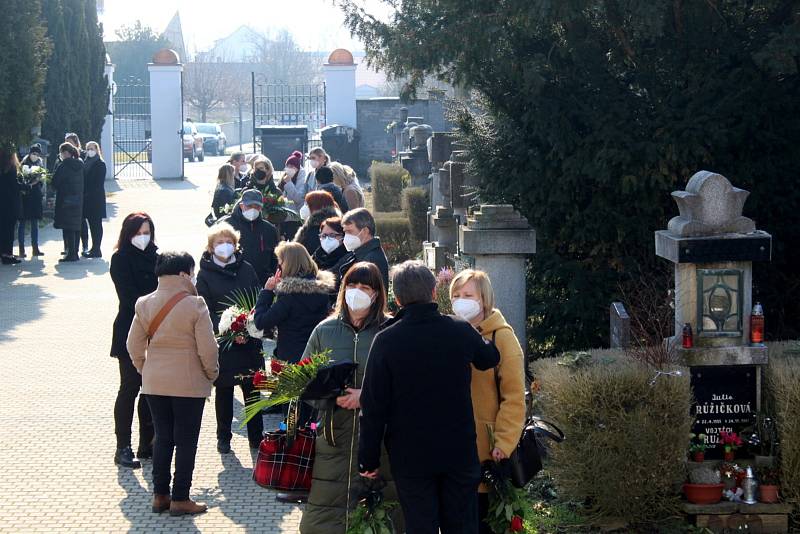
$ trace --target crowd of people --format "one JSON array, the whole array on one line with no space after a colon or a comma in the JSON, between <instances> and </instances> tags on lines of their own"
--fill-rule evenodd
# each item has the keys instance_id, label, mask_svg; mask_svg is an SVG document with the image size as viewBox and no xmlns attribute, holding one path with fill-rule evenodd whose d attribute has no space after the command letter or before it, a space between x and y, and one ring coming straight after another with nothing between
<instances>
[{"instance_id":1,"label":"crowd of people","mask_svg":"<svg viewBox=\"0 0 800 534\"><path fill-rule=\"evenodd\" d=\"M75 262L82 258L100 258L103 233L102 221L106 216L105 182L106 176L106 166L99 144L93 141L87 143L84 150L76 133L68 133L60 147L51 173L47 168L40 144L31 145L21 162L15 150L0 147L0 259L3 265L19 264L26 256L26 228L30 229L31 257L44 256L39 246L39 223L43 216L43 207L47 188L52 187L55 191L54 227L62 230L64 246L60 262ZM14 255L15 228L19 250Z\"/></svg>"},{"instance_id":2,"label":"crowd of people","mask_svg":"<svg viewBox=\"0 0 800 534\"><path fill-rule=\"evenodd\" d=\"M353 382L336 401L335 409L320 414L308 406L300 410L299 424L328 429L331 435L317 437L311 488L301 499L307 502L299 531L306 533L345 533L355 506L370 478L383 478L385 497L401 502L393 517L396 532L423 533L490 532L482 520L488 509L485 488L480 485L480 462L510 457L519 439L525 416L523 354L515 334L495 305L491 283L485 273L466 269L453 278L450 293L455 316L442 315L435 304L436 278L422 262L409 261L390 269L371 213L364 206L364 194L352 168L331 161L323 149L313 149L305 166L301 152L290 154L280 177L267 157L235 153L219 170L205 247L197 264L191 253L158 251L153 220L147 213L132 213L124 219L110 270L120 303L114 324L111 354L119 360L120 386L114 410L117 445L114 461L124 468L140 468L142 460L152 459L153 492L152 512L179 515L203 513L207 507L190 499L190 488L205 401L213 391L218 453L231 453L234 390L240 389L245 405L254 402L253 374L266 365L264 357L293 363L328 350L331 358L358 363ZM263 341L252 337L241 343L218 341L220 316L236 295L255 294L254 326L273 341L271 353L262 355ZM280 194L302 216L289 238L283 221L273 225L263 212L266 197ZM249 448L258 449L265 428L261 414L247 422ZM132 451L131 431L138 396L139 441L136 454ZM389 315L389 283L400 312ZM174 456L174 477L169 471Z\"/></svg>"}]
</instances>

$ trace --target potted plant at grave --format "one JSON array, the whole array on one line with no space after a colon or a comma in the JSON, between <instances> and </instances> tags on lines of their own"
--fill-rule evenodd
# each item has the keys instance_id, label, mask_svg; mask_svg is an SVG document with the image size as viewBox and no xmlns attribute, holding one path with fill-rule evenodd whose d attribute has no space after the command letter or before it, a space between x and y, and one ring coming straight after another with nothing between
<instances>
[{"instance_id":1,"label":"potted plant at grave","mask_svg":"<svg viewBox=\"0 0 800 534\"><path fill-rule=\"evenodd\" d=\"M694 504L715 504L721 501L724 487L721 480L719 471L706 467L699 467L690 471L689 476L689 482L683 485L683 491L688 501Z\"/></svg>"},{"instance_id":2,"label":"potted plant at grave","mask_svg":"<svg viewBox=\"0 0 800 534\"><path fill-rule=\"evenodd\" d=\"M759 492L759 501L763 503L778 503L779 497L780 471L774 467L763 467L758 470Z\"/></svg>"},{"instance_id":3,"label":"potted plant at grave","mask_svg":"<svg viewBox=\"0 0 800 534\"><path fill-rule=\"evenodd\" d=\"M689 451L694 462L702 463L705 459L705 451L708 447L707 442L707 436L704 434L698 434L690 433L690 442Z\"/></svg>"},{"instance_id":4,"label":"potted plant at grave","mask_svg":"<svg viewBox=\"0 0 800 534\"><path fill-rule=\"evenodd\" d=\"M743 441L736 432L719 431L720 444L722 445L724 453L724 461L731 462L735 459L735 451L743 445Z\"/></svg>"}]
</instances>

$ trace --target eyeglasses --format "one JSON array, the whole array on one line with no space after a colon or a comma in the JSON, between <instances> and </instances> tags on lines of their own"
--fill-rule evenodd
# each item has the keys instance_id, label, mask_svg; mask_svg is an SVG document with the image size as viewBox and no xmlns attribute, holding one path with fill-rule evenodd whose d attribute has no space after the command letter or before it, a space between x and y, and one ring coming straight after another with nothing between
<instances>
[{"instance_id":1,"label":"eyeglasses","mask_svg":"<svg viewBox=\"0 0 800 534\"><path fill-rule=\"evenodd\" d=\"M343 237L343 234L335 233L328 234L324 233L319 233L321 234L318 234L319 239L322 239L327 237L331 237L336 238Z\"/></svg>"}]
</instances>

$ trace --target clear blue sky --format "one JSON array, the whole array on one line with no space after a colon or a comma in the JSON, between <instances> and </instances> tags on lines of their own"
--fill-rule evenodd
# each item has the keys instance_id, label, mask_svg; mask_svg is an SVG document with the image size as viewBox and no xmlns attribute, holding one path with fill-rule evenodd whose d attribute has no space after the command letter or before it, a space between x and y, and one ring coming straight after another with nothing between
<instances>
[{"instance_id":1,"label":"clear blue sky","mask_svg":"<svg viewBox=\"0 0 800 534\"><path fill-rule=\"evenodd\" d=\"M248 25L257 30L273 30L288 29L303 49L325 51L341 47L356 51L363 48L359 42L351 37L348 29L343 26L342 11L330 0L105 0L105 7L101 19L104 25L106 40L116 40L115 30L122 26L131 24L138 19L158 32L163 31L175 12L179 10L188 53L207 50L216 39L224 37L243 25ZM380 0L360 0L371 13L383 16L389 11Z\"/></svg>"}]
</instances>

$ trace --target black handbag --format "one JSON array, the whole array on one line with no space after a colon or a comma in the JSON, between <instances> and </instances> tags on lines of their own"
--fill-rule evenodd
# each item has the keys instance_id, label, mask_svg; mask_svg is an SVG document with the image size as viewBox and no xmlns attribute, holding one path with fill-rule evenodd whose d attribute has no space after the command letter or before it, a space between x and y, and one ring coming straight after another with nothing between
<instances>
[{"instance_id":1,"label":"black handbag","mask_svg":"<svg viewBox=\"0 0 800 534\"><path fill-rule=\"evenodd\" d=\"M305 388L299 399L322 413L323 426L322 434L329 445L336 446L333 430L333 414L336 408L336 398L342 395L346 389L354 384L355 372L358 366L356 362L343 360L338 362L334 360L320 368L316 376Z\"/></svg>"},{"instance_id":2,"label":"black handbag","mask_svg":"<svg viewBox=\"0 0 800 534\"><path fill-rule=\"evenodd\" d=\"M504 471L509 474L512 484L518 488L524 488L543 467L543 460L547 454L546 438L559 443L565 439L564 433L554 424L531 414L525 422L519 442L509 458L505 462ZM498 368L494 367L494 375L498 401L501 402L500 380ZM496 331L492 334L492 342L495 343Z\"/></svg>"}]
</instances>

